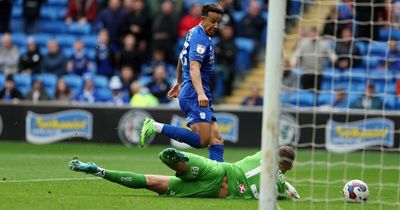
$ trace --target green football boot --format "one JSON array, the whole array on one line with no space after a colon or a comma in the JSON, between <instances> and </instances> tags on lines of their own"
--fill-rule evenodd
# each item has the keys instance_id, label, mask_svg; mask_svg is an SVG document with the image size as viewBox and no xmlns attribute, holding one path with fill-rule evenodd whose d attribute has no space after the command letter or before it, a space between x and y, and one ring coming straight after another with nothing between
<instances>
[{"instance_id":1,"label":"green football boot","mask_svg":"<svg viewBox=\"0 0 400 210\"><path fill-rule=\"evenodd\" d=\"M101 172L101 170L95 163L90 161L90 162L85 163L80 161L75 157L70 161L68 163L68 168L73 171L82 172L90 174L96 174Z\"/></svg>"},{"instance_id":2,"label":"green football boot","mask_svg":"<svg viewBox=\"0 0 400 210\"><path fill-rule=\"evenodd\" d=\"M145 118L144 123L143 121L143 126L141 131L140 138L138 146L141 148L143 148L148 140L152 138L155 134L155 129L153 125L154 121L153 119L149 118Z\"/></svg>"},{"instance_id":3,"label":"green football boot","mask_svg":"<svg viewBox=\"0 0 400 210\"><path fill-rule=\"evenodd\" d=\"M189 158L183 153L179 151L174 148L166 148L168 149L164 149L159 155L159 159L160 157L161 161L168 165L177 164L175 163L184 162L188 162L189 160Z\"/></svg>"}]
</instances>

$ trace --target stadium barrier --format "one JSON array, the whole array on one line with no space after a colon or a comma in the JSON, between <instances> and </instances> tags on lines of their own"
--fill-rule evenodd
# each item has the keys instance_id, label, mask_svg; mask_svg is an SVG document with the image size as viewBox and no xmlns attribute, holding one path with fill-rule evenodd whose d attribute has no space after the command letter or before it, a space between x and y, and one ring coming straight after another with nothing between
<instances>
[{"instance_id":1,"label":"stadium barrier","mask_svg":"<svg viewBox=\"0 0 400 210\"><path fill-rule=\"evenodd\" d=\"M141 122L146 117L153 117L156 121L169 123L185 127L186 123L179 109L166 106L162 107L141 109L126 107L117 107L107 104L98 104L94 105L45 103L17 102L18 103L0 102L0 141L5 140L26 141L36 144L46 144L60 141L67 142L114 143L122 143L128 146L136 145L138 141ZM367 147L367 148L379 150L382 146L388 151L399 149L400 136L398 131L400 127L400 114L393 112L369 111L367 116L363 110L353 110L345 112L341 110L320 110L316 115L310 110L304 109L295 111L295 108L284 108L280 123L280 144L290 145L313 146L321 149L325 148L333 152L347 152ZM226 146L237 147L261 147L261 128L262 112L261 107L254 107L216 106L215 111L223 138ZM159 134L153 144L170 144L170 140ZM316 141L312 143L313 135L317 136ZM182 146L174 142L173 145ZM317 125L311 124L317 121ZM293 117L297 113L297 118Z\"/></svg>"}]
</instances>

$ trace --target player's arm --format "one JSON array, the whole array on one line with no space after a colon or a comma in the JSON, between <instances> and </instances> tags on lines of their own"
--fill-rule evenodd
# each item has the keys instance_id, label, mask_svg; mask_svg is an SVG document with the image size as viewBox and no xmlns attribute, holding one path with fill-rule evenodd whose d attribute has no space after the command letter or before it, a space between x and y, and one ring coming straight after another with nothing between
<instances>
[{"instance_id":1,"label":"player's arm","mask_svg":"<svg viewBox=\"0 0 400 210\"><path fill-rule=\"evenodd\" d=\"M176 82L171 88L167 94L168 97L171 98L175 98L179 95L180 89L180 85L182 81L182 68L181 57L179 57L176 69L176 78L177 78Z\"/></svg>"},{"instance_id":2,"label":"player's arm","mask_svg":"<svg viewBox=\"0 0 400 210\"><path fill-rule=\"evenodd\" d=\"M198 96L198 101L200 106L203 107L208 107L208 99L204 92L204 90L202 84L200 71L201 67L201 63L198 61L190 61L190 75L192 83Z\"/></svg>"}]
</instances>

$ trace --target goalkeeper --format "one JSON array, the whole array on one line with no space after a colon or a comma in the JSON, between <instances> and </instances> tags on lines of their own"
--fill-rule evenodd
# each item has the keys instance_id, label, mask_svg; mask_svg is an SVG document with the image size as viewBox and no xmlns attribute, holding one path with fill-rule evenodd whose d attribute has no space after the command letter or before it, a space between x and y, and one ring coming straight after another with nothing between
<instances>
[{"instance_id":1,"label":"goalkeeper","mask_svg":"<svg viewBox=\"0 0 400 210\"><path fill-rule=\"evenodd\" d=\"M146 175L129 172L102 169L92 162L85 163L76 159L72 160L68 163L68 168L74 171L83 172L95 175L130 188L144 188L155 192L162 196L182 197L215 198L228 198L257 199L259 194L259 189L261 166L261 151L255 154L247 157L235 163L221 163L190 153L182 152L172 148L167 148L158 155L161 161L176 172L175 176L153 175ZM295 151L291 148L287 146L281 146L278 151L279 159L277 179L278 195L278 199L300 198L296 191L289 183L285 181L284 173L292 168L295 157Z\"/></svg>"}]
</instances>

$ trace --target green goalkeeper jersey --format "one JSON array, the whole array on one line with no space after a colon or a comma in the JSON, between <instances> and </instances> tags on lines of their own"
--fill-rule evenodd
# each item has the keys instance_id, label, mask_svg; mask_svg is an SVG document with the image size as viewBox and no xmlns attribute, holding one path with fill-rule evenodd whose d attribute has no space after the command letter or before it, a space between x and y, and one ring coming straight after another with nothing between
<instances>
[{"instance_id":1,"label":"green goalkeeper jersey","mask_svg":"<svg viewBox=\"0 0 400 210\"><path fill-rule=\"evenodd\" d=\"M255 154L247 157L233 164L223 164L228 178L229 194L229 198L244 198L250 199L254 198L258 199L259 194L261 165L261 151ZM277 173L277 181L278 195L278 199L283 199L287 198L287 193L285 185L285 178L281 171L278 168Z\"/></svg>"}]
</instances>

